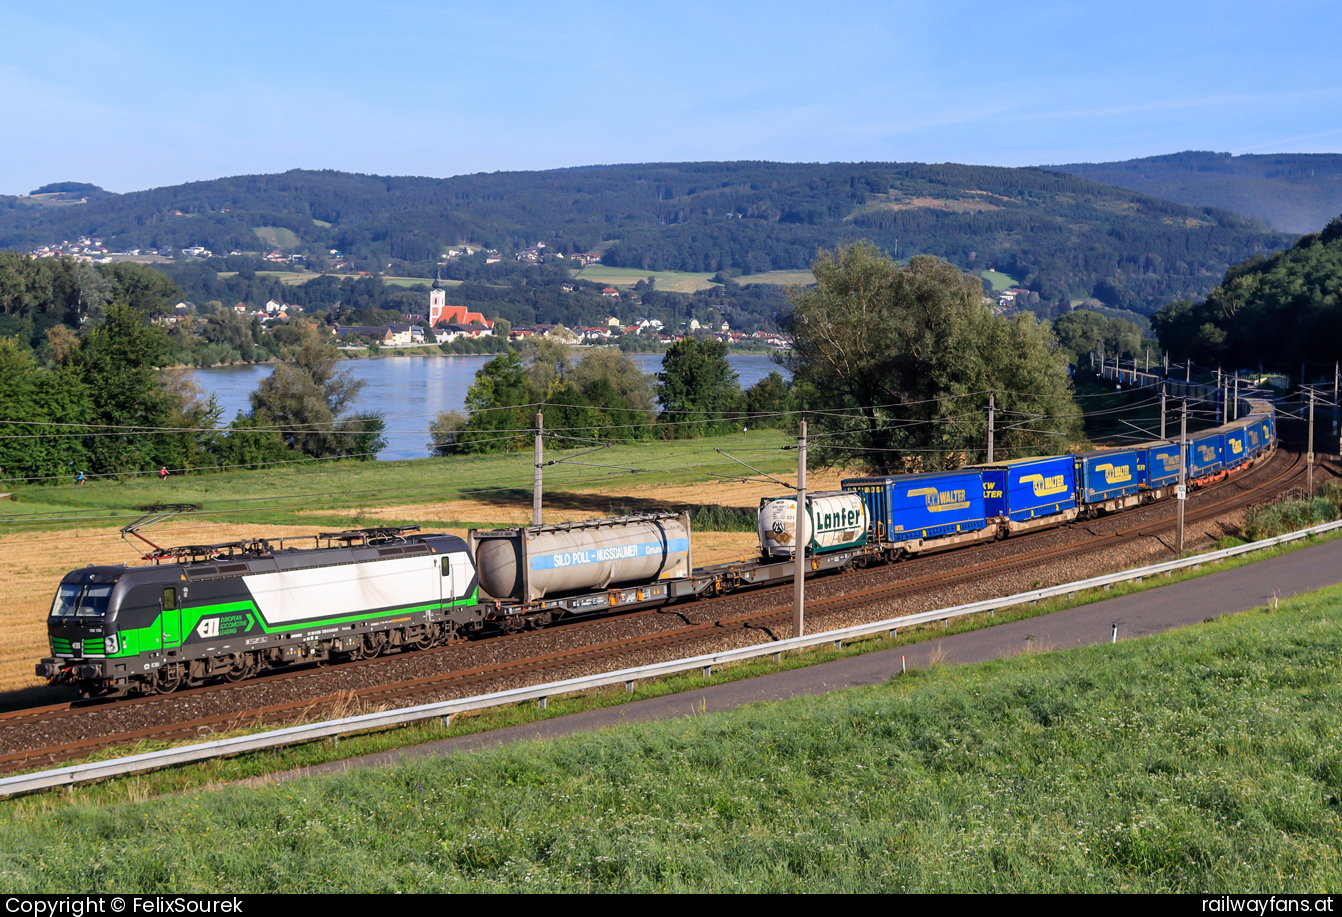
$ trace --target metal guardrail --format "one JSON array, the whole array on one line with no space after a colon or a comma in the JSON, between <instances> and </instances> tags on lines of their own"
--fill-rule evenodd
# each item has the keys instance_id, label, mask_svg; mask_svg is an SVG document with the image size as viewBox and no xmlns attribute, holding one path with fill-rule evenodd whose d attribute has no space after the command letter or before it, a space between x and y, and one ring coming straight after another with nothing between
<instances>
[{"instance_id":1,"label":"metal guardrail","mask_svg":"<svg viewBox=\"0 0 1342 917\"><path fill-rule=\"evenodd\" d=\"M532 700L543 702L549 697L623 683L631 687L637 681L699 669L708 675L715 666L831 643L841 647L843 641L884 632L895 633L900 628L981 613L1153 576L1223 560L1342 528L1341 520L1235 547L1046 588L781 641L476 696L344 718L102 761L64 767L0 779L0 798L48 788L98 780L214 758L413 723Z\"/></svg>"}]
</instances>

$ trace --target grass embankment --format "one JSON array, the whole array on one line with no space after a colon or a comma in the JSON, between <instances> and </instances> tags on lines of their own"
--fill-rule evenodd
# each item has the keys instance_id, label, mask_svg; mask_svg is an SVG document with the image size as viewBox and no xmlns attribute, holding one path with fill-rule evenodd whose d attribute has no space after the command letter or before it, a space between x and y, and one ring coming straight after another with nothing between
<instances>
[{"instance_id":1,"label":"grass embankment","mask_svg":"<svg viewBox=\"0 0 1342 917\"><path fill-rule=\"evenodd\" d=\"M13 801L0 808L0 868L13 891L438 891L442 890L829 891L1326 891L1342 879L1342 751L1336 743L1342 704L1335 662L1342 645L1342 587L1161 637L911 674L880 686L577 737L257 789L234 788L103 807L69 804L58 794Z\"/></svg>"}]
</instances>

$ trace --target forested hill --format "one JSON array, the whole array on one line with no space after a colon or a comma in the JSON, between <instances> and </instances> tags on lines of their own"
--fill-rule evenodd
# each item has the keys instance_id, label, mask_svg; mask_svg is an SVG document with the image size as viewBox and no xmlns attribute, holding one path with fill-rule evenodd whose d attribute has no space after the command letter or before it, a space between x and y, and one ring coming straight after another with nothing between
<instances>
[{"instance_id":1,"label":"forested hill","mask_svg":"<svg viewBox=\"0 0 1342 917\"><path fill-rule=\"evenodd\" d=\"M1328 379L1342 346L1342 216L1332 220L1322 232L1303 236L1289 249L1267 258L1254 258L1232 268L1202 304L1183 301L1169 304L1153 317L1153 325L1163 346L1175 360L1191 359L1202 364L1246 368L1260 363L1271 369L1294 371L1304 361L1327 366Z\"/></svg>"},{"instance_id":2,"label":"forested hill","mask_svg":"<svg viewBox=\"0 0 1342 917\"><path fill-rule=\"evenodd\" d=\"M1342 211L1342 154L1286 154L1233 156L1228 153L1192 151L1120 162L1067 164L1048 168L1197 207L1215 207L1258 220L1275 229L1298 234L1318 231Z\"/></svg>"},{"instance_id":3,"label":"forested hill","mask_svg":"<svg viewBox=\"0 0 1342 917\"><path fill-rule=\"evenodd\" d=\"M937 254L970 271L996 267L1038 293L1040 309L1093 297L1110 306L1149 313L1172 299L1203 297L1232 263L1289 245L1292 239L1213 208L1193 208L1045 169L885 163L811 164L740 162L603 166L538 172L478 174L444 179L370 176L327 171L232 177L48 207L29 198L0 197L0 247L24 250L81 236L101 237L112 250L204 247L218 253L255 251L276 245L307 255L309 266L321 267L329 249L341 250L350 267L429 277L446 246L467 241L509 252L544 241L551 252L603 250L605 264L646 269L748 274L807 267L821 248L866 237L901 259L917 253Z\"/></svg>"}]
</instances>

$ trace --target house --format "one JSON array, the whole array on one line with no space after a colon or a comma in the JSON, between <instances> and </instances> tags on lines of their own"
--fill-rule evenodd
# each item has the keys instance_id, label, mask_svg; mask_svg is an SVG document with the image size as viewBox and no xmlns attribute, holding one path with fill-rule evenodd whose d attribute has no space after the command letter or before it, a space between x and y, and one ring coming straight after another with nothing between
<instances>
[{"instance_id":1,"label":"house","mask_svg":"<svg viewBox=\"0 0 1342 917\"><path fill-rule=\"evenodd\" d=\"M235 304L232 308L235 313L242 315L246 315L250 308L244 303L240 302Z\"/></svg>"},{"instance_id":2,"label":"house","mask_svg":"<svg viewBox=\"0 0 1342 917\"><path fill-rule=\"evenodd\" d=\"M378 340L383 339L385 332L385 326L336 326L335 332L344 342L349 343L349 338L366 338Z\"/></svg>"},{"instance_id":3,"label":"house","mask_svg":"<svg viewBox=\"0 0 1342 917\"><path fill-rule=\"evenodd\" d=\"M461 339L477 339L489 336L493 333L488 329L480 325L465 325L455 323L436 326L432 331L434 339L437 343L445 343Z\"/></svg>"},{"instance_id":4,"label":"house","mask_svg":"<svg viewBox=\"0 0 1342 917\"><path fill-rule=\"evenodd\" d=\"M383 346L408 346L414 343L415 334L417 330L419 343L423 343L423 327L400 323L396 323L386 326L382 339Z\"/></svg>"},{"instance_id":5,"label":"house","mask_svg":"<svg viewBox=\"0 0 1342 917\"><path fill-rule=\"evenodd\" d=\"M604 297L614 298L616 299L620 298L620 294L618 290L611 286L607 286L601 290L601 295Z\"/></svg>"}]
</instances>

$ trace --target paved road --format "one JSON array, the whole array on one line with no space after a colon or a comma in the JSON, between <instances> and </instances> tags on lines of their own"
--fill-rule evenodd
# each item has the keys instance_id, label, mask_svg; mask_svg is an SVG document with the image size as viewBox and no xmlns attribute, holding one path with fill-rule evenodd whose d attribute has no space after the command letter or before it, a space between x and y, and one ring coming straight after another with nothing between
<instances>
[{"instance_id":1,"label":"paved road","mask_svg":"<svg viewBox=\"0 0 1342 917\"><path fill-rule=\"evenodd\" d=\"M271 775L247 783L261 783L398 763L422 757L451 754L533 739L552 739L629 722L655 721L693 713L728 711L744 704L819 694L843 688L883 683L900 670L902 656L909 667L926 666L935 655L947 663L972 663L1014 655L1026 649L1060 649L1109 641L1116 622L1119 640L1143 636L1201 622L1221 614L1269 605L1274 595L1283 598L1342 582L1342 539L1232 570L1025 620L798 669L562 717Z\"/></svg>"}]
</instances>

